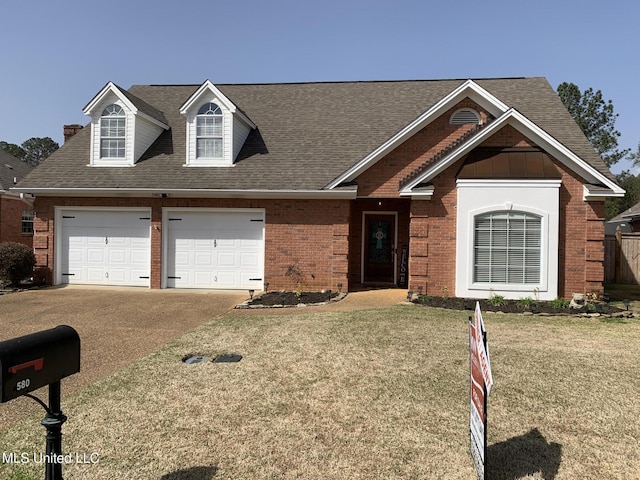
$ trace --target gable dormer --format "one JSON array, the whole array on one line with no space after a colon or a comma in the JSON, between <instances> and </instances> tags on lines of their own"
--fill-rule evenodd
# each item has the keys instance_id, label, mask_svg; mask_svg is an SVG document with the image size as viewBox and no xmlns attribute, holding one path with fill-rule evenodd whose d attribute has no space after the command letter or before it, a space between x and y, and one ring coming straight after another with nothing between
<instances>
[{"instance_id":1,"label":"gable dormer","mask_svg":"<svg viewBox=\"0 0 640 480\"><path fill-rule=\"evenodd\" d=\"M186 116L186 166L232 166L251 130L256 128L255 124L244 114L212 83L208 79L198 89L183 105L180 109L180 113Z\"/></svg>"},{"instance_id":2,"label":"gable dormer","mask_svg":"<svg viewBox=\"0 0 640 480\"><path fill-rule=\"evenodd\" d=\"M83 110L84 114L91 117L91 136L90 159L90 166L110 166L114 167L133 166L163 131L169 128L163 114L159 111L111 82L109 82L87 105Z\"/></svg>"}]
</instances>

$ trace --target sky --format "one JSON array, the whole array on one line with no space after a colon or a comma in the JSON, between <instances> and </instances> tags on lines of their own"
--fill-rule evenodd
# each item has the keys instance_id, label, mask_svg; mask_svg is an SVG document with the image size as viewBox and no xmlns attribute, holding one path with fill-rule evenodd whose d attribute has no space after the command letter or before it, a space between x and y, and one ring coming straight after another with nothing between
<instances>
[{"instance_id":1,"label":"sky","mask_svg":"<svg viewBox=\"0 0 640 480\"><path fill-rule=\"evenodd\" d=\"M126 89L135 84L201 84L209 78L214 84L435 79L545 76L554 89L564 81L576 84L582 91L591 87L612 101L617 114L616 129L621 132L619 147L636 150L640 141L640 98L635 91L640 83L638 22L640 18L640 3L627 0L539 0L527 3L502 0L439 2L424 0L325 0L318 2L279 0L208 1L124 0L34 0L4 2L0 9L0 139L17 145L32 137L50 137L62 145L64 124L89 123L81 110L109 80ZM621 162L612 169L615 174L632 165Z\"/></svg>"}]
</instances>

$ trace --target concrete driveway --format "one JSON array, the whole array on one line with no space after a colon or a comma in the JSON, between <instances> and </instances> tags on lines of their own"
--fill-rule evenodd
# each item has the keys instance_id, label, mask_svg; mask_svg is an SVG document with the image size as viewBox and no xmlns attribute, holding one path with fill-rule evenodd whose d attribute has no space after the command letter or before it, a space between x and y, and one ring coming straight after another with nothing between
<instances>
[{"instance_id":1,"label":"concrete driveway","mask_svg":"<svg viewBox=\"0 0 640 480\"><path fill-rule=\"evenodd\" d=\"M0 341L54 327L61 324L70 325L78 331L81 339L81 372L62 381L62 406L64 412L64 396L108 375L152 352L173 339L227 312L248 297L247 291L194 291L154 290L134 288L84 287L65 287L19 292L0 296ZM0 405L0 425L7 425L26 415L45 411L29 398L19 398ZM41 398L47 401L47 388L35 392Z\"/></svg>"}]
</instances>

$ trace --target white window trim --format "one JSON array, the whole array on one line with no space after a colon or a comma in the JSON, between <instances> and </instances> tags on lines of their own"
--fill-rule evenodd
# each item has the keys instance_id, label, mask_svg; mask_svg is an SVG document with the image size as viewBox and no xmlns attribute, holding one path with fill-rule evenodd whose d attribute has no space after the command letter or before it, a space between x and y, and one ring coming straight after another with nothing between
<instances>
[{"instance_id":1,"label":"white window trim","mask_svg":"<svg viewBox=\"0 0 640 480\"><path fill-rule=\"evenodd\" d=\"M233 121L232 114L221 100L213 96L207 96L200 99L198 103L194 103L190 112L187 116L186 129L186 159L185 166L190 167L234 167L230 144L233 140ZM197 157L197 126L198 110L207 103L214 103L218 105L222 112L222 157Z\"/></svg>"},{"instance_id":2,"label":"white window trim","mask_svg":"<svg viewBox=\"0 0 640 480\"><path fill-rule=\"evenodd\" d=\"M34 222L35 214L34 210L23 210L21 217L21 227L22 235L28 236L32 236L35 232L34 227ZM25 227L27 230L29 231L25 231Z\"/></svg>"},{"instance_id":3,"label":"white window trim","mask_svg":"<svg viewBox=\"0 0 640 480\"><path fill-rule=\"evenodd\" d=\"M223 160L225 155L224 120L224 114L221 107L217 104L213 102L206 102L199 110L196 114L195 120L196 134L196 160ZM210 140L219 140L221 144L220 156L198 156L198 144L200 140ZM220 119L220 135L198 135L198 132L200 120L214 119L214 127L216 118ZM205 105L215 105L216 107L215 111L211 114L207 113L201 114L200 111ZM206 125L202 125L203 129L207 127ZM219 114L215 112L219 110Z\"/></svg>"},{"instance_id":4,"label":"white window trim","mask_svg":"<svg viewBox=\"0 0 640 480\"><path fill-rule=\"evenodd\" d=\"M546 291L548 284L547 266L549 253L548 248L544 248L546 243L548 247L549 219L549 215L545 214L541 215L530 211L525 211L514 208L506 209L503 204L502 209L485 208L478 211L470 212L470 223L473 233L470 257L471 269L471 276L468 283L470 289L492 290L531 291L535 289ZM540 234L541 241L540 250L540 282L527 284L521 283L478 282L474 282L475 274L475 249L476 219L480 216L493 213L522 213L535 216L541 219Z\"/></svg>"},{"instance_id":5,"label":"white window trim","mask_svg":"<svg viewBox=\"0 0 640 480\"><path fill-rule=\"evenodd\" d=\"M507 206L503 205L494 205L469 212L468 217L468 223L470 231L470 237L467 251L468 265L466 277L466 286L468 291L477 292L478 296L482 291L487 297L494 293L516 299L529 296L535 298L535 291L544 293L549 291L549 279L550 231L549 226L550 220L547 212L520 205ZM516 211L535 215L541 218L541 247L540 270L540 282L536 284L519 284L474 282L474 266L475 254L474 250L475 230L475 220L477 216L494 212L503 212L507 210Z\"/></svg>"},{"instance_id":6,"label":"white window trim","mask_svg":"<svg viewBox=\"0 0 640 480\"><path fill-rule=\"evenodd\" d=\"M111 97L105 100L101 107L96 109L96 113L92 117L92 143L90 161L89 165L93 167L134 167L133 150L132 142L135 137L135 120L133 114L123 102L116 98ZM103 110L111 105L116 105L123 109L125 121L125 157L101 157L101 146L102 142L101 127L102 114Z\"/></svg>"},{"instance_id":7,"label":"white window trim","mask_svg":"<svg viewBox=\"0 0 640 480\"><path fill-rule=\"evenodd\" d=\"M101 113L99 120L99 157L100 161L113 160L121 161L126 159L127 147L126 143L127 138L126 134L127 124L127 116L125 111L122 106L121 106L116 103L113 103L106 106ZM104 120L110 121L115 119L124 121L123 129L125 133L121 136L107 136L102 133ZM122 141L123 143L123 155L109 156L103 156L103 141L111 141L109 140ZM104 115L104 111L111 107L118 107L121 111L117 114ZM112 131L114 127L108 126L107 129ZM120 127L116 127L117 130Z\"/></svg>"}]
</instances>

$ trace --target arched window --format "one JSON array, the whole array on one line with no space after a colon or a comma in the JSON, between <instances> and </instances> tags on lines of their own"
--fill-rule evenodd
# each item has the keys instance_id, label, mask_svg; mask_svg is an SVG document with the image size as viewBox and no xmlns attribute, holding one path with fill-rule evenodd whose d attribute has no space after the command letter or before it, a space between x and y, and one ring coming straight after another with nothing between
<instances>
[{"instance_id":1,"label":"arched window","mask_svg":"<svg viewBox=\"0 0 640 480\"><path fill-rule=\"evenodd\" d=\"M125 158L125 133L126 119L124 110L118 105L113 104L106 107L103 111L100 120L100 158Z\"/></svg>"},{"instance_id":2,"label":"arched window","mask_svg":"<svg viewBox=\"0 0 640 480\"><path fill-rule=\"evenodd\" d=\"M475 110L468 108L462 108L453 113L450 118L450 124L454 125L458 125L473 124L477 125L481 123L481 119L479 114Z\"/></svg>"},{"instance_id":3,"label":"arched window","mask_svg":"<svg viewBox=\"0 0 640 480\"><path fill-rule=\"evenodd\" d=\"M196 120L196 158L223 158L223 116L222 111L218 105L214 103L208 103L199 108Z\"/></svg>"},{"instance_id":4,"label":"arched window","mask_svg":"<svg viewBox=\"0 0 640 480\"><path fill-rule=\"evenodd\" d=\"M476 216L474 226L474 282L481 283L510 284L538 284L541 280L541 230L542 226L541 217L533 214L523 212L497 211Z\"/></svg>"}]
</instances>

